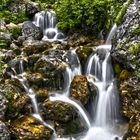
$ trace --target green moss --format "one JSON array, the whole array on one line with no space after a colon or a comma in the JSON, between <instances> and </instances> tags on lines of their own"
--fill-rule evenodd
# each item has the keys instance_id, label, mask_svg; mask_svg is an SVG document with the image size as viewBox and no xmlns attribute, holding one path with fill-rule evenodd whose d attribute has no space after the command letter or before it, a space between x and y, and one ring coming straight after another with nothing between
<instances>
[{"instance_id":1,"label":"green moss","mask_svg":"<svg viewBox=\"0 0 140 140\"><path fill-rule=\"evenodd\" d=\"M115 63L113 65L115 76L119 78L121 72L121 68L119 64Z\"/></svg>"},{"instance_id":2,"label":"green moss","mask_svg":"<svg viewBox=\"0 0 140 140\"><path fill-rule=\"evenodd\" d=\"M140 78L140 68L138 69L134 72L134 76L135 75Z\"/></svg>"},{"instance_id":3,"label":"green moss","mask_svg":"<svg viewBox=\"0 0 140 140\"><path fill-rule=\"evenodd\" d=\"M4 40L0 40L0 49L6 48L8 45L6 41Z\"/></svg>"},{"instance_id":4,"label":"green moss","mask_svg":"<svg viewBox=\"0 0 140 140\"><path fill-rule=\"evenodd\" d=\"M15 96L13 92L12 91L10 92L11 91L7 92L6 91L5 96L8 101L7 107L6 116L7 119L11 118L15 118L18 114L18 112L17 112L15 107L14 106L15 99L14 98Z\"/></svg>"},{"instance_id":5,"label":"green moss","mask_svg":"<svg viewBox=\"0 0 140 140\"><path fill-rule=\"evenodd\" d=\"M132 36L139 35L140 35L140 24L137 28L132 31Z\"/></svg>"},{"instance_id":6,"label":"green moss","mask_svg":"<svg viewBox=\"0 0 140 140\"><path fill-rule=\"evenodd\" d=\"M17 38L17 37L21 35L22 31L21 33L21 28L17 27L15 27L9 30L12 35Z\"/></svg>"},{"instance_id":7,"label":"green moss","mask_svg":"<svg viewBox=\"0 0 140 140\"><path fill-rule=\"evenodd\" d=\"M115 20L115 23L120 24L122 21L123 17L125 14L129 6L132 2L132 0L128 0L127 4L124 5L118 14Z\"/></svg>"},{"instance_id":8,"label":"green moss","mask_svg":"<svg viewBox=\"0 0 140 140\"><path fill-rule=\"evenodd\" d=\"M121 71L120 75L120 79L123 80L127 79L129 77L130 73L126 70L125 69Z\"/></svg>"},{"instance_id":9,"label":"green moss","mask_svg":"<svg viewBox=\"0 0 140 140\"><path fill-rule=\"evenodd\" d=\"M128 51L133 54L139 54L140 50L140 42L139 42L137 43L136 43L132 45L129 47Z\"/></svg>"}]
</instances>

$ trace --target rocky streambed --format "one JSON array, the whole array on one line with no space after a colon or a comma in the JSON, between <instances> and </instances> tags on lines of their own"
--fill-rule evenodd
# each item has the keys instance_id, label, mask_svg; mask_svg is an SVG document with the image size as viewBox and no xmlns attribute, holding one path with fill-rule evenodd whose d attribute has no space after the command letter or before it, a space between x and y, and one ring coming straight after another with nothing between
<instances>
[{"instance_id":1,"label":"rocky streambed","mask_svg":"<svg viewBox=\"0 0 140 140\"><path fill-rule=\"evenodd\" d=\"M87 107L91 98L95 98L97 92L96 87L90 84L84 74L84 69L86 65L86 62L90 54L95 52L97 46L103 44L104 40L92 40L84 36L77 33L68 37L66 41L62 42L56 41L51 43L46 41L42 41L42 31L30 21L25 22L17 25L12 23L8 23L4 20L0 20L1 29L0 32L1 47L0 52L0 126L0 138L3 140L18 139L25 140L29 139L42 140L50 139L52 135L52 130L40 123L41 122L31 115L33 108L32 103L28 95L25 91L23 87L17 79L14 79L7 73L12 72L18 76L26 78L30 87L34 89L36 94L36 97L42 118L54 127L59 136L75 134L83 132L87 129L81 120L79 116L73 107L66 103L58 102L51 102L49 99L49 95L52 91L58 92L63 90L65 81L64 73L67 66L72 66L75 60L72 59L71 50L75 49L81 63L83 73L74 77L70 86L70 97L80 102L83 106ZM129 123L128 130L123 139L126 140L140 140L140 67L139 63L140 59L140 2L135 0L135 3L131 4L125 14L122 21L120 24L112 42L113 47L111 52L112 56L112 61L117 79L120 96L121 107L120 112L125 120ZM38 11L33 11L27 15L33 16L32 15L39 11L39 7L35 9L36 5L32 8ZM30 11L29 7L26 8Z\"/></svg>"}]
</instances>

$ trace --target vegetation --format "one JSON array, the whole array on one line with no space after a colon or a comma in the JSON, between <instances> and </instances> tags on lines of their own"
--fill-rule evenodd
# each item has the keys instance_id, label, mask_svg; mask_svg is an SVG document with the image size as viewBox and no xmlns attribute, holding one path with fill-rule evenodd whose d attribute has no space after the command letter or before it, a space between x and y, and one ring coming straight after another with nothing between
<instances>
[{"instance_id":1,"label":"vegetation","mask_svg":"<svg viewBox=\"0 0 140 140\"><path fill-rule=\"evenodd\" d=\"M133 0L128 0L128 1L122 8L118 14L115 20L115 23L120 24L122 20L124 15L126 12L126 11L131 3L132 1Z\"/></svg>"},{"instance_id":2,"label":"vegetation","mask_svg":"<svg viewBox=\"0 0 140 140\"><path fill-rule=\"evenodd\" d=\"M99 0L70 0L57 0L54 7L58 18L59 19L58 23L58 27L66 31L71 29L72 30L79 29L81 32L81 29L85 31L85 30L89 32L95 33L95 34L100 32L101 30L105 28L108 29L111 27L114 22L114 20L122 5L123 1L124 0Z\"/></svg>"},{"instance_id":3,"label":"vegetation","mask_svg":"<svg viewBox=\"0 0 140 140\"><path fill-rule=\"evenodd\" d=\"M12 22L18 24L16 23L20 23L24 21L28 20L28 19L25 14L25 9L23 8L18 8L19 3L23 3L19 0L13 0L15 1L7 0L2 0L2 2L0 6L0 17L1 19L5 19L9 22ZM10 8L13 7L14 7L14 12L13 9Z\"/></svg>"}]
</instances>

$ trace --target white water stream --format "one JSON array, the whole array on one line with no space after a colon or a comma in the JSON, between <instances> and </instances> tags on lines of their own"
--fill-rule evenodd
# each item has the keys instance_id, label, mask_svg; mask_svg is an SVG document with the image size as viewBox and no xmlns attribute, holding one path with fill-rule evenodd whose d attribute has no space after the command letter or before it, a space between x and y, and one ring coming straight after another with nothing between
<instances>
[{"instance_id":1,"label":"white water stream","mask_svg":"<svg viewBox=\"0 0 140 140\"><path fill-rule=\"evenodd\" d=\"M62 41L66 39L64 34L60 31L58 29L56 25L57 20L55 14L56 13L52 10L48 10L50 11L43 11L36 13L34 19L33 23L37 26L40 27L43 32L43 36L44 35L42 39L42 40L51 42L59 40L60 41Z\"/></svg>"},{"instance_id":2,"label":"white water stream","mask_svg":"<svg viewBox=\"0 0 140 140\"><path fill-rule=\"evenodd\" d=\"M82 121L85 122L86 127L88 128L88 132L83 136L60 138L55 134L54 128L45 122L40 115L39 110L36 99L34 90L30 88L26 79L22 75L20 77L16 75L10 74L12 78L18 79L31 99L33 106L34 111L33 111L32 115L42 122L46 126L53 130L55 135L52 139L55 140L111 140L121 140L123 133L119 134L116 128L119 111L119 99L118 94L117 87L115 83L113 71L111 63L110 53L111 47L111 39L114 34L117 27L114 25L108 37L105 45L98 46L96 53L91 55L89 58L86 69L86 74L88 81L95 85L98 89L98 95L96 101L95 106L90 106L92 111L94 107L95 112L96 113L92 112L94 117L92 122L84 108L78 103L74 100L69 97L70 91L70 85L75 75L81 75L81 67L79 59L77 55L73 49L71 52L71 57L70 57L72 62L69 65L69 59L68 62L69 66L66 69L64 75L64 88L61 94L55 93L49 97L50 101L61 102L67 103L74 108L81 117ZM56 26L56 20L54 16L52 11L50 12L41 12L36 14L34 22L37 26L41 27L44 32L44 36L43 39L51 41L57 40L58 35L63 33L59 32ZM23 62L21 60L20 65L21 74L24 73Z\"/></svg>"}]
</instances>

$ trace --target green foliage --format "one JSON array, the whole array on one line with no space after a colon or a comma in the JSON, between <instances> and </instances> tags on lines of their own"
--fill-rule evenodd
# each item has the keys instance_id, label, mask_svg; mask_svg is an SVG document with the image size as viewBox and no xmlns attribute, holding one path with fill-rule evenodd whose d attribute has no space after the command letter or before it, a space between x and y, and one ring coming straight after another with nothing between
<instances>
[{"instance_id":1,"label":"green foliage","mask_svg":"<svg viewBox=\"0 0 140 140\"><path fill-rule=\"evenodd\" d=\"M59 21L58 22L58 27L62 29L68 31L66 30L73 29L73 30L77 29L81 30L82 29L89 31L96 34L97 33L107 26L110 28L114 21L114 19L117 14L116 14L120 8L123 2L123 0L99 0L101 1L97 0L57 0L54 7Z\"/></svg>"},{"instance_id":2,"label":"green foliage","mask_svg":"<svg viewBox=\"0 0 140 140\"><path fill-rule=\"evenodd\" d=\"M135 75L140 78L140 68L135 71Z\"/></svg>"},{"instance_id":3,"label":"green foliage","mask_svg":"<svg viewBox=\"0 0 140 140\"><path fill-rule=\"evenodd\" d=\"M123 17L126 12L126 11L131 3L132 1L133 0L128 0L127 4L124 5L118 14L115 20L115 23L120 24L123 18Z\"/></svg>"},{"instance_id":4,"label":"green foliage","mask_svg":"<svg viewBox=\"0 0 140 140\"><path fill-rule=\"evenodd\" d=\"M132 36L139 35L140 35L140 24L137 28L132 31Z\"/></svg>"},{"instance_id":5,"label":"green foliage","mask_svg":"<svg viewBox=\"0 0 140 140\"><path fill-rule=\"evenodd\" d=\"M19 8L17 13L16 13L11 10L10 9L10 4L14 4L14 5L16 8L21 1L19 0L13 0L15 1L7 0L2 0L2 4L0 6L0 18L2 19L6 19L10 22L16 23L14 24L20 23L24 21L28 20L28 19L25 14L25 9L21 9Z\"/></svg>"},{"instance_id":6,"label":"green foliage","mask_svg":"<svg viewBox=\"0 0 140 140\"><path fill-rule=\"evenodd\" d=\"M21 35L21 28L17 27L13 27L15 28L10 29L10 32L13 36L17 38L17 37Z\"/></svg>"},{"instance_id":7,"label":"green foliage","mask_svg":"<svg viewBox=\"0 0 140 140\"><path fill-rule=\"evenodd\" d=\"M7 46L7 42L4 40L0 40L0 49L8 47Z\"/></svg>"},{"instance_id":8,"label":"green foliage","mask_svg":"<svg viewBox=\"0 0 140 140\"><path fill-rule=\"evenodd\" d=\"M128 51L133 54L139 54L140 50L140 42L139 42L137 43L136 43L132 45L129 47Z\"/></svg>"}]
</instances>

